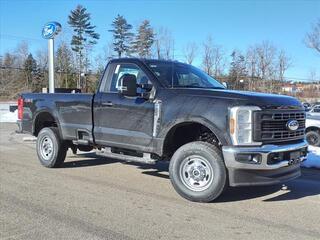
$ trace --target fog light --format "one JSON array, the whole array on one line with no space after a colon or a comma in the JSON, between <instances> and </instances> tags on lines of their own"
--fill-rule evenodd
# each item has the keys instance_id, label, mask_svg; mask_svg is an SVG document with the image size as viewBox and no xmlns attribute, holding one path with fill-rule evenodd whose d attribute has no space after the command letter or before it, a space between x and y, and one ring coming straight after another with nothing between
<instances>
[{"instance_id":1,"label":"fog light","mask_svg":"<svg viewBox=\"0 0 320 240\"><path fill-rule=\"evenodd\" d=\"M260 164L261 162L261 155L255 154L257 155L253 155L252 158L252 162L254 162L256 164Z\"/></svg>"},{"instance_id":2,"label":"fog light","mask_svg":"<svg viewBox=\"0 0 320 240\"><path fill-rule=\"evenodd\" d=\"M261 162L262 158L260 154L237 154L236 156L236 160L239 162L253 164L261 164Z\"/></svg>"}]
</instances>

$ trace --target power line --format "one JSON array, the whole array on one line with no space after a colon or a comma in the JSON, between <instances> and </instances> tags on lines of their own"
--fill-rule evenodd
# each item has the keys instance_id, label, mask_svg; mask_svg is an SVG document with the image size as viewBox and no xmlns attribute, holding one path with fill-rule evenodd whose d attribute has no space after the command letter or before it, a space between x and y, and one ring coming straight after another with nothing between
<instances>
[{"instance_id":1,"label":"power line","mask_svg":"<svg viewBox=\"0 0 320 240\"><path fill-rule=\"evenodd\" d=\"M6 70L7 69L23 71L29 71L29 69L27 69L20 67L3 66L0 66L0 69ZM75 75L79 74L79 72L69 71L64 71L56 70L55 73L70 74L77 74ZM38 68L39 71L45 73L49 71L46 69ZM85 74L90 75L94 75L97 73L92 73L90 70L89 72Z\"/></svg>"},{"instance_id":2,"label":"power line","mask_svg":"<svg viewBox=\"0 0 320 240\"><path fill-rule=\"evenodd\" d=\"M42 41L43 43L43 39L40 39L39 37L39 39L27 37L15 35L5 34L1 34L0 32L0 38L3 38L17 40L22 40L20 39L35 41Z\"/></svg>"}]
</instances>

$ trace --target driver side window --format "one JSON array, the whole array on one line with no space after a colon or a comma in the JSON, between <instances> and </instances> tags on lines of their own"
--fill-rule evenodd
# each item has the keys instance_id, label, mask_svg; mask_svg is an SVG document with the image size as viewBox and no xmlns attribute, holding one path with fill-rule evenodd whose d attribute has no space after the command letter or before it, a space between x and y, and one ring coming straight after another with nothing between
<instances>
[{"instance_id":1,"label":"driver side window","mask_svg":"<svg viewBox=\"0 0 320 240\"><path fill-rule=\"evenodd\" d=\"M118 92L119 88L120 78L125 74L131 74L135 76L136 76L138 85L139 84L143 84L150 83L146 75L139 67L134 64L117 64L115 67L115 68L114 72L112 76L110 88L110 92ZM137 90L138 94L140 92L141 94L141 89L138 88Z\"/></svg>"}]
</instances>

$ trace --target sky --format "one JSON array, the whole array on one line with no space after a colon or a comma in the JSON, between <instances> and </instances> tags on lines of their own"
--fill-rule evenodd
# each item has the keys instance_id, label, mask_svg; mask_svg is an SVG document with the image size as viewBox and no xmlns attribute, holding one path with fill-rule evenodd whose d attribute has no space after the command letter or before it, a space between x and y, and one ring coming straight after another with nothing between
<instances>
[{"instance_id":1,"label":"sky","mask_svg":"<svg viewBox=\"0 0 320 240\"><path fill-rule=\"evenodd\" d=\"M165 27L170 30L175 41L175 56L177 60L183 60L183 48L190 42L194 42L201 46L204 40L211 35L215 44L222 45L228 57L234 49L245 51L247 47L268 40L278 48L286 51L292 60L292 65L285 76L293 80L305 80L310 79L310 71L315 71L317 77L320 81L320 56L313 50L306 47L304 43L305 35L320 16L320 0L279 0L269 1L258 0L254 1L244 0L233 1L177 0L168 1L162 0L153 1L125 0L89 0L85 1L61 0L42 1L38 0L31 1L25 0L0 0L0 56L7 51L13 51L19 42L25 41L29 44L30 50L33 54L40 48L47 49L47 41L41 37L41 31L44 24L50 21L59 21L62 26L62 31L56 40L66 39L71 40L72 31L67 23L69 13L79 4L86 7L92 18L91 22L96 26L96 30L100 35L100 39L94 49L94 55L101 53L106 45L112 41L112 35L108 31L113 20L117 14L123 15L135 28L145 19L150 20L152 26L156 28ZM194 65L199 66L201 62L201 47Z\"/></svg>"}]
</instances>

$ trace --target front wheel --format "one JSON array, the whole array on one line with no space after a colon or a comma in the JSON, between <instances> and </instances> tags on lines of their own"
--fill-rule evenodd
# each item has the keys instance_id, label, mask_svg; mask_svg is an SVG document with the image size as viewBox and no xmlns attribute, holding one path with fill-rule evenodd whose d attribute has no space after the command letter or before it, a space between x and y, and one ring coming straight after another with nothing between
<instances>
[{"instance_id":1,"label":"front wheel","mask_svg":"<svg viewBox=\"0 0 320 240\"><path fill-rule=\"evenodd\" d=\"M184 145L175 152L170 162L169 171L171 181L176 191L183 197L189 200L197 202L210 202L212 201L221 195L227 184L227 174L225 165L219 149L213 145L205 142L192 142Z\"/></svg>"},{"instance_id":2,"label":"front wheel","mask_svg":"<svg viewBox=\"0 0 320 240\"><path fill-rule=\"evenodd\" d=\"M55 127L47 127L43 129L42 128L37 137L36 149L37 151L38 158L42 165L49 168L53 168L58 167L62 165L65 159L67 151L67 147L61 139L57 128Z\"/></svg>"}]
</instances>

